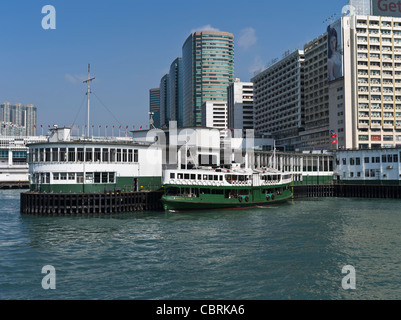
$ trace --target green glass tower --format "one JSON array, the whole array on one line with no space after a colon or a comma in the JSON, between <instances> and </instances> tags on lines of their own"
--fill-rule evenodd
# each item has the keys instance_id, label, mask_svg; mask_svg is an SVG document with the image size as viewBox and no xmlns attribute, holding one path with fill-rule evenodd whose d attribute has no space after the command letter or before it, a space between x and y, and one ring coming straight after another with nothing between
<instances>
[{"instance_id":1,"label":"green glass tower","mask_svg":"<svg viewBox=\"0 0 401 320\"><path fill-rule=\"evenodd\" d=\"M234 38L233 34L227 32L213 31L199 31L193 33L188 37L183 46L183 127L202 126L202 104L207 101L227 101L227 87L234 82Z\"/></svg>"}]
</instances>

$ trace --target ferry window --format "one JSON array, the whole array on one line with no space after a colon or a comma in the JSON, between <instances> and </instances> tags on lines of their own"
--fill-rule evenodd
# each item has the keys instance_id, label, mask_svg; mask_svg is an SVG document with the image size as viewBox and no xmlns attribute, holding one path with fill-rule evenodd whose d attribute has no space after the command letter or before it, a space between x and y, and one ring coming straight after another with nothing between
<instances>
[{"instance_id":1,"label":"ferry window","mask_svg":"<svg viewBox=\"0 0 401 320\"><path fill-rule=\"evenodd\" d=\"M198 178L196 179L201 180L202 180L202 175L198 174Z\"/></svg>"},{"instance_id":2,"label":"ferry window","mask_svg":"<svg viewBox=\"0 0 401 320\"><path fill-rule=\"evenodd\" d=\"M53 173L53 180L59 180L59 175L61 174L57 173Z\"/></svg>"},{"instance_id":3,"label":"ferry window","mask_svg":"<svg viewBox=\"0 0 401 320\"><path fill-rule=\"evenodd\" d=\"M123 162L127 162L127 149L123 149Z\"/></svg>"},{"instance_id":4,"label":"ferry window","mask_svg":"<svg viewBox=\"0 0 401 320\"><path fill-rule=\"evenodd\" d=\"M184 174L184 179L188 180L189 178L189 174Z\"/></svg>"},{"instance_id":5,"label":"ferry window","mask_svg":"<svg viewBox=\"0 0 401 320\"><path fill-rule=\"evenodd\" d=\"M208 176L207 175L203 175L203 180L206 181L208 180Z\"/></svg>"},{"instance_id":6,"label":"ferry window","mask_svg":"<svg viewBox=\"0 0 401 320\"><path fill-rule=\"evenodd\" d=\"M60 180L67 180L67 173L60 173Z\"/></svg>"},{"instance_id":7,"label":"ferry window","mask_svg":"<svg viewBox=\"0 0 401 320\"><path fill-rule=\"evenodd\" d=\"M226 175L226 180L227 182L231 182L231 175Z\"/></svg>"},{"instance_id":8,"label":"ferry window","mask_svg":"<svg viewBox=\"0 0 401 320\"><path fill-rule=\"evenodd\" d=\"M170 173L170 179L175 179L175 173Z\"/></svg>"},{"instance_id":9,"label":"ferry window","mask_svg":"<svg viewBox=\"0 0 401 320\"><path fill-rule=\"evenodd\" d=\"M223 176L221 174L219 177L220 182L221 181L223 181Z\"/></svg>"},{"instance_id":10,"label":"ferry window","mask_svg":"<svg viewBox=\"0 0 401 320\"><path fill-rule=\"evenodd\" d=\"M83 173L77 173L77 183L82 184L83 182Z\"/></svg>"},{"instance_id":11,"label":"ferry window","mask_svg":"<svg viewBox=\"0 0 401 320\"><path fill-rule=\"evenodd\" d=\"M182 173L178 173L177 178L178 179L183 179L183 174Z\"/></svg>"},{"instance_id":12,"label":"ferry window","mask_svg":"<svg viewBox=\"0 0 401 320\"><path fill-rule=\"evenodd\" d=\"M109 175L109 183L115 183L115 173L114 172L110 172Z\"/></svg>"},{"instance_id":13,"label":"ferry window","mask_svg":"<svg viewBox=\"0 0 401 320\"><path fill-rule=\"evenodd\" d=\"M44 148L41 148L40 151L40 162L44 162Z\"/></svg>"},{"instance_id":14,"label":"ferry window","mask_svg":"<svg viewBox=\"0 0 401 320\"><path fill-rule=\"evenodd\" d=\"M398 154L394 154L393 157L394 164L395 163L399 162L398 161Z\"/></svg>"},{"instance_id":15,"label":"ferry window","mask_svg":"<svg viewBox=\"0 0 401 320\"><path fill-rule=\"evenodd\" d=\"M46 148L45 151L45 160L46 162L50 162L50 157L51 153L50 149L51 150L50 148Z\"/></svg>"},{"instance_id":16,"label":"ferry window","mask_svg":"<svg viewBox=\"0 0 401 320\"><path fill-rule=\"evenodd\" d=\"M210 189L200 189L200 193L203 194L210 194L211 190L210 192Z\"/></svg>"},{"instance_id":17,"label":"ferry window","mask_svg":"<svg viewBox=\"0 0 401 320\"><path fill-rule=\"evenodd\" d=\"M110 162L115 162L116 160L116 149L110 149Z\"/></svg>"},{"instance_id":18,"label":"ferry window","mask_svg":"<svg viewBox=\"0 0 401 320\"><path fill-rule=\"evenodd\" d=\"M103 157L102 155L103 162L108 162L109 160L109 149L107 148L103 148Z\"/></svg>"},{"instance_id":19,"label":"ferry window","mask_svg":"<svg viewBox=\"0 0 401 320\"><path fill-rule=\"evenodd\" d=\"M191 180L196 180L196 175L195 174L191 174Z\"/></svg>"},{"instance_id":20,"label":"ferry window","mask_svg":"<svg viewBox=\"0 0 401 320\"><path fill-rule=\"evenodd\" d=\"M86 173L85 179L87 183L93 183L93 173Z\"/></svg>"},{"instance_id":21,"label":"ferry window","mask_svg":"<svg viewBox=\"0 0 401 320\"><path fill-rule=\"evenodd\" d=\"M93 158L92 148L87 148L85 154L86 162L92 162Z\"/></svg>"},{"instance_id":22,"label":"ferry window","mask_svg":"<svg viewBox=\"0 0 401 320\"><path fill-rule=\"evenodd\" d=\"M218 175L214 175L214 181L218 181Z\"/></svg>"},{"instance_id":23,"label":"ferry window","mask_svg":"<svg viewBox=\"0 0 401 320\"><path fill-rule=\"evenodd\" d=\"M393 162L393 156L392 155L388 155L387 160L390 164L391 163Z\"/></svg>"},{"instance_id":24,"label":"ferry window","mask_svg":"<svg viewBox=\"0 0 401 320\"><path fill-rule=\"evenodd\" d=\"M376 163L380 163L380 157L376 157Z\"/></svg>"},{"instance_id":25,"label":"ferry window","mask_svg":"<svg viewBox=\"0 0 401 320\"><path fill-rule=\"evenodd\" d=\"M213 175L209 175L208 178L209 181L213 181Z\"/></svg>"},{"instance_id":26,"label":"ferry window","mask_svg":"<svg viewBox=\"0 0 401 320\"><path fill-rule=\"evenodd\" d=\"M46 173L45 176L45 183L48 184L50 183L50 173Z\"/></svg>"},{"instance_id":27,"label":"ferry window","mask_svg":"<svg viewBox=\"0 0 401 320\"><path fill-rule=\"evenodd\" d=\"M101 159L101 149L99 148L95 148L94 151L94 160L95 162L99 161L100 163Z\"/></svg>"},{"instance_id":28,"label":"ferry window","mask_svg":"<svg viewBox=\"0 0 401 320\"><path fill-rule=\"evenodd\" d=\"M60 148L60 157L59 161L63 162L67 161L66 154L66 148Z\"/></svg>"},{"instance_id":29,"label":"ferry window","mask_svg":"<svg viewBox=\"0 0 401 320\"><path fill-rule=\"evenodd\" d=\"M222 195L224 194L224 190L222 189L213 189L212 192L213 193L211 194Z\"/></svg>"},{"instance_id":30,"label":"ferry window","mask_svg":"<svg viewBox=\"0 0 401 320\"><path fill-rule=\"evenodd\" d=\"M121 149L117 149L117 162L121 162L121 158L122 160L121 155Z\"/></svg>"},{"instance_id":31,"label":"ferry window","mask_svg":"<svg viewBox=\"0 0 401 320\"><path fill-rule=\"evenodd\" d=\"M387 158L386 155L382 155L382 163L386 163L387 162Z\"/></svg>"},{"instance_id":32,"label":"ferry window","mask_svg":"<svg viewBox=\"0 0 401 320\"><path fill-rule=\"evenodd\" d=\"M54 162L58 162L58 148L52 148L52 161Z\"/></svg>"},{"instance_id":33,"label":"ferry window","mask_svg":"<svg viewBox=\"0 0 401 320\"><path fill-rule=\"evenodd\" d=\"M133 151L134 150L130 149L128 151L128 162L132 163L133 161Z\"/></svg>"},{"instance_id":34,"label":"ferry window","mask_svg":"<svg viewBox=\"0 0 401 320\"><path fill-rule=\"evenodd\" d=\"M78 148L77 151L77 161L82 162L84 161L84 149L82 148Z\"/></svg>"},{"instance_id":35,"label":"ferry window","mask_svg":"<svg viewBox=\"0 0 401 320\"><path fill-rule=\"evenodd\" d=\"M75 180L75 173L68 173L68 180Z\"/></svg>"},{"instance_id":36,"label":"ferry window","mask_svg":"<svg viewBox=\"0 0 401 320\"><path fill-rule=\"evenodd\" d=\"M134 162L137 163L138 163L139 159L138 150L135 149L134 152Z\"/></svg>"},{"instance_id":37,"label":"ferry window","mask_svg":"<svg viewBox=\"0 0 401 320\"><path fill-rule=\"evenodd\" d=\"M68 161L70 162L74 162L76 161L75 156L75 148L68 148Z\"/></svg>"},{"instance_id":38,"label":"ferry window","mask_svg":"<svg viewBox=\"0 0 401 320\"><path fill-rule=\"evenodd\" d=\"M97 172L95 172L94 175L94 183L100 183L101 181L101 173Z\"/></svg>"},{"instance_id":39,"label":"ferry window","mask_svg":"<svg viewBox=\"0 0 401 320\"><path fill-rule=\"evenodd\" d=\"M108 183L108 173L107 172L103 172L102 175L102 183Z\"/></svg>"}]
</instances>

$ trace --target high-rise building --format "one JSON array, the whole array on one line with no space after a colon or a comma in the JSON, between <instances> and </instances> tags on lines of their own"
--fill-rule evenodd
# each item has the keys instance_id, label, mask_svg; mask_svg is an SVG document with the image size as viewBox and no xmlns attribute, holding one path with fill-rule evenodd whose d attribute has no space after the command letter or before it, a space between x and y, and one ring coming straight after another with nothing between
<instances>
[{"instance_id":1,"label":"high-rise building","mask_svg":"<svg viewBox=\"0 0 401 320\"><path fill-rule=\"evenodd\" d=\"M233 34L227 32L213 31L199 31L191 34L184 43L182 51L183 53L182 61L183 65L183 126L202 126L202 104L207 101L220 102L226 101L227 97L227 87L234 81L234 38Z\"/></svg>"},{"instance_id":2,"label":"high-rise building","mask_svg":"<svg viewBox=\"0 0 401 320\"><path fill-rule=\"evenodd\" d=\"M36 135L37 115L37 108L30 104L26 106L19 104L11 105L8 101L0 105L0 121L2 125L2 135L34 136Z\"/></svg>"},{"instance_id":3,"label":"high-rise building","mask_svg":"<svg viewBox=\"0 0 401 320\"><path fill-rule=\"evenodd\" d=\"M165 74L167 75L163 76L160 82L160 124L161 128L167 127L170 121L171 121L170 104L170 91L169 86L170 88L169 74Z\"/></svg>"},{"instance_id":4,"label":"high-rise building","mask_svg":"<svg viewBox=\"0 0 401 320\"><path fill-rule=\"evenodd\" d=\"M171 121L177 121L177 126L182 128L183 124L183 85L182 80L183 82L182 75L182 58L179 57L173 61L170 67L169 78L169 91L170 117Z\"/></svg>"},{"instance_id":5,"label":"high-rise building","mask_svg":"<svg viewBox=\"0 0 401 320\"><path fill-rule=\"evenodd\" d=\"M331 144L330 135L329 106L329 94L327 68L327 33L324 34L311 41L304 46L305 59L304 68L304 101L305 107L304 111L305 125L305 132L300 132L301 140L300 150L329 149Z\"/></svg>"},{"instance_id":6,"label":"high-rise building","mask_svg":"<svg viewBox=\"0 0 401 320\"><path fill-rule=\"evenodd\" d=\"M251 79L254 84L254 119L255 133L260 134L271 133L276 141L278 146L285 150L291 151L299 147L300 142L299 133L304 131L305 122L303 117L304 111L304 51L300 50L296 50L292 53L288 53L279 61L274 64Z\"/></svg>"},{"instance_id":7,"label":"high-rise building","mask_svg":"<svg viewBox=\"0 0 401 320\"><path fill-rule=\"evenodd\" d=\"M154 125L156 128L160 128L160 88L153 88L155 89L150 89L149 93L150 101L150 107L149 109L152 114L153 112L153 119Z\"/></svg>"},{"instance_id":8,"label":"high-rise building","mask_svg":"<svg viewBox=\"0 0 401 320\"><path fill-rule=\"evenodd\" d=\"M203 127L216 129L220 130L220 137L226 137L227 133L228 126L227 113L227 101L206 101L201 105L202 111L202 119L201 126Z\"/></svg>"},{"instance_id":9,"label":"high-rise building","mask_svg":"<svg viewBox=\"0 0 401 320\"><path fill-rule=\"evenodd\" d=\"M228 87L227 92L228 123L228 128L233 129L250 130L254 128L253 86L253 82L242 82L237 77L232 84Z\"/></svg>"},{"instance_id":10,"label":"high-rise building","mask_svg":"<svg viewBox=\"0 0 401 320\"><path fill-rule=\"evenodd\" d=\"M338 23L341 27L343 38L341 42L343 67L343 79L341 84L341 79L328 84L337 86L340 91L337 95L337 100L330 104L330 111L333 116L331 131L339 132L338 144L340 148L387 148L401 146L401 18L392 17L364 16L353 15L344 17Z\"/></svg>"}]
</instances>

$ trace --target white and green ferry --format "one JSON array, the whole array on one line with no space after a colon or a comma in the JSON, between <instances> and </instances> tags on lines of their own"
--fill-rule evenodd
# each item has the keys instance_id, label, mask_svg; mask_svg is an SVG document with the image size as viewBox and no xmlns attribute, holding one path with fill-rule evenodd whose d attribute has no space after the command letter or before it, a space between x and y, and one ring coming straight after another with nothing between
<instances>
[{"instance_id":1,"label":"white and green ferry","mask_svg":"<svg viewBox=\"0 0 401 320\"><path fill-rule=\"evenodd\" d=\"M269 206L284 202L292 198L291 184L292 179L290 174L280 172L274 169L243 169L239 168L225 169L219 169L206 169L186 170L164 170L163 175L164 193L162 200L164 209L176 211L185 210L224 209L231 209L264 206Z\"/></svg>"}]
</instances>

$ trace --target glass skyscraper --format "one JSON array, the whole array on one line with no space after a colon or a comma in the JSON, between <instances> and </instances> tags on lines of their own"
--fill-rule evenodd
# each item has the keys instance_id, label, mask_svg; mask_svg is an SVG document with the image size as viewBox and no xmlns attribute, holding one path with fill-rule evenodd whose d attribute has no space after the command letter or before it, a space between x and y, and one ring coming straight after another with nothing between
<instances>
[{"instance_id":1,"label":"glass skyscraper","mask_svg":"<svg viewBox=\"0 0 401 320\"><path fill-rule=\"evenodd\" d=\"M150 89L150 93L149 91L150 97L150 112L154 113L153 114L153 117L154 125L156 128L160 128L160 88L153 88L155 89Z\"/></svg>"},{"instance_id":2,"label":"glass skyscraper","mask_svg":"<svg viewBox=\"0 0 401 320\"><path fill-rule=\"evenodd\" d=\"M192 126L202 126L202 111L201 107L204 102L211 101L227 101L227 87L234 82L234 38L233 34L227 32L213 31L201 31L193 33L188 37L183 46L183 126L187 127Z\"/></svg>"},{"instance_id":3,"label":"glass skyscraper","mask_svg":"<svg viewBox=\"0 0 401 320\"><path fill-rule=\"evenodd\" d=\"M13 128L11 131L7 130L2 130L2 135L34 136L36 135L37 113L37 108L30 104L26 106L19 104L12 105L7 102L0 105L0 120L2 129Z\"/></svg>"}]
</instances>

